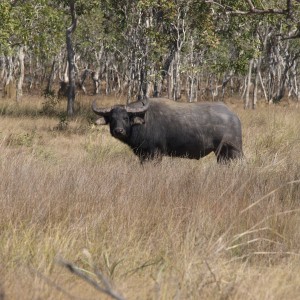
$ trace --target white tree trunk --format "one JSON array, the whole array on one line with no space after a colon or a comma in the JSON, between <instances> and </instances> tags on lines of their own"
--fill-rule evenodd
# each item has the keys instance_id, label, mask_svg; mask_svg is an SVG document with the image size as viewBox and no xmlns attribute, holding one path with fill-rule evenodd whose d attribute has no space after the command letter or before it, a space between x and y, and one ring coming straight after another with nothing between
<instances>
[{"instance_id":1,"label":"white tree trunk","mask_svg":"<svg viewBox=\"0 0 300 300\"><path fill-rule=\"evenodd\" d=\"M249 63L248 77L247 81L247 85L245 98L244 107L246 109L250 108L250 95L251 81L252 71L253 63L253 59L251 59Z\"/></svg>"},{"instance_id":2,"label":"white tree trunk","mask_svg":"<svg viewBox=\"0 0 300 300\"><path fill-rule=\"evenodd\" d=\"M25 59L24 47L22 46L20 46L18 54L18 58L20 66L20 70L19 77L17 82L16 99L18 102L20 101L23 94L23 88L22 90L24 79L24 69L25 71L24 64L24 57Z\"/></svg>"}]
</instances>

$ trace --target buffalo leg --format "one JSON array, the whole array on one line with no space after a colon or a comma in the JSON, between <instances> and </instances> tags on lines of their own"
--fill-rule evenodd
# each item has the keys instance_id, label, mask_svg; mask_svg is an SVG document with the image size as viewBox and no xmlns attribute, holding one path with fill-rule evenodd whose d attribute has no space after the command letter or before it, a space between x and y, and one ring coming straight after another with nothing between
<instances>
[{"instance_id":1,"label":"buffalo leg","mask_svg":"<svg viewBox=\"0 0 300 300\"><path fill-rule=\"evenodd\" d=\"M240 158L243 156L240 150L239 150L232 146L228 145L222 145L221 149L218 150L220 151L216 151L217 161L219 163L226 163L230 161L231 160Z\"/></svg>"}]
</instances>

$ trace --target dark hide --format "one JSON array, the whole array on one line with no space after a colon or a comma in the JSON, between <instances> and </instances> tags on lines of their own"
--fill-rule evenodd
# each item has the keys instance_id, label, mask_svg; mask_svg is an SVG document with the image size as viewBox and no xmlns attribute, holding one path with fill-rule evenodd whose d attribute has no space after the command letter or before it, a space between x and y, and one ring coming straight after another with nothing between
<instances>
[{"instance_id":1,"label":"dark hide","mask_svg":"<svg viewBox=\"0 0 300 300\"><path fill-rule=\"evenodd\" d=\"M104 115L96 111L95 106L93 109L95 113L104 117L101 124L109 123L110 127L110 131L113 136L131 147L135 154L139 156L141 161L158 156L165 155L183 157L194 159L199 159L207 155L212 152L216 154L218 162L231 160L243 156L242 151L242 141L241 124L238 116L234 113L223 103L181 103L159 98L148 99L149 106L147 110L140 115L127 112L128 108L135 107L142 104L139 102L131 103L126 107L121 105L111 108L110 112Z\"/></svg>"}]
</instances>

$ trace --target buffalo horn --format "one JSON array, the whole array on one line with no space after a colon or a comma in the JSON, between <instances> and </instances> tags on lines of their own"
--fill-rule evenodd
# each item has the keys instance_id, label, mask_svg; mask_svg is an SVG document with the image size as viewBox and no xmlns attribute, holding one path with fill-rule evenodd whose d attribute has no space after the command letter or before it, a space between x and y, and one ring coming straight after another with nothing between
<instances>
[{"instance_id":1,"label":"buffalo horn","mask_svg":"<svg viewBox=\"0 0 300 300\"><path fill-rule=\"evenodd\" d=\"M136 105L138 103L140 104L141 102L142 105L138 107L126 106L125 108L128 113L131 114L137 115L145 113L148 110L149 106L149 102L147 101L138 101L137 103L136 101Z\"/></svg>"},{"instance_id":2,"label":"buffalo horn","mask_svg":"<svg viewBox=\"0 0 300 300\"><path fill-rule=\"evenodd\" d=\"M110 113L112 109L111 107L105 108L97 108L96 104L96 100L95 100L92 105L92 109L95 114L105 117L105 116L109 116Z\"/></svg>"}]
</instances>

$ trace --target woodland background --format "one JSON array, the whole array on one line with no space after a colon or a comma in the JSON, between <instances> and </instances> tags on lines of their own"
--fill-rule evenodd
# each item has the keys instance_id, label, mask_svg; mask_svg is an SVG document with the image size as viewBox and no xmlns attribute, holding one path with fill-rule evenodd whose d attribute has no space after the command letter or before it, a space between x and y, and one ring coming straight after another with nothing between
<instances>
[{"instance_id":1,"label":"woodland background","mask_svg":"<svg viewBox=\"0 0 300 300\"><path fill-rule=\"evenodd\" d=\"M300 13L300 3L296 0L253 1L249 0L231 1L194 0L182 1L151 0L137 1L81 1L33 0L21 1L2 0L0 6L0 79L4 95L21 100L23 91L30 92L36 88L48 95L59 89L54 84L61 86L59 94L69 96L68 112L71 116L74 111L75 85L85 93L104 94L108 95L114 93L125 95L128 101L134 101L138 95L163 96L176 100L182 99L190 101L211 100L222 100L226 91L230 95L238 95L244 99L245 108L255 108L258 99L271 103L280 101L284 98L299 101ZM87 77L91 82L91 89L86 89ZM16 86L17 91L10 91L11 85Z\"/></svg>"}]
</instances>

